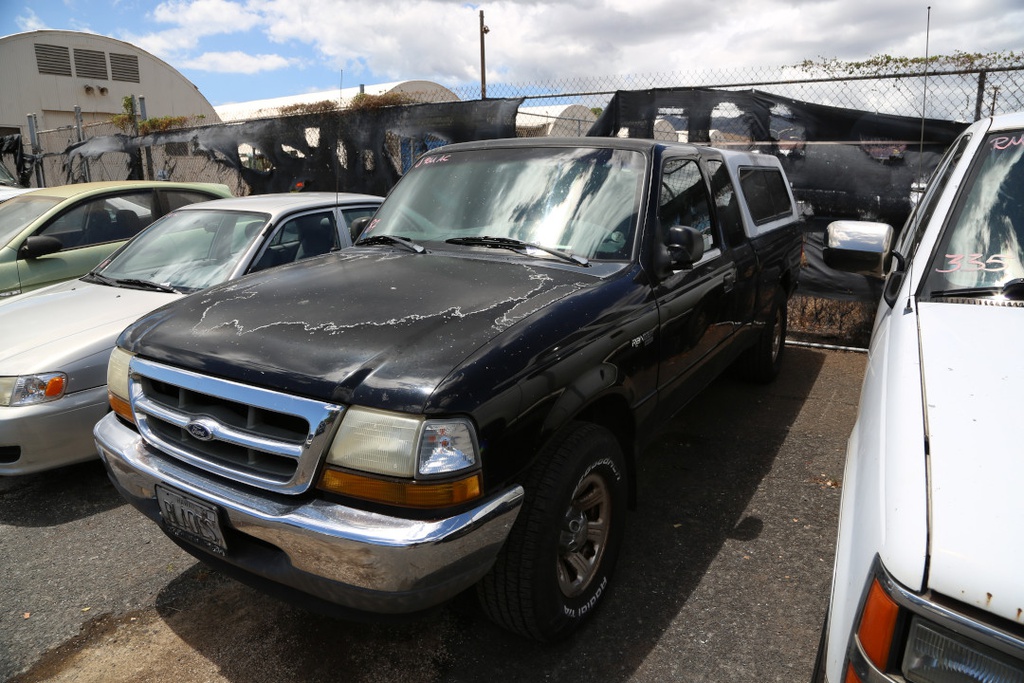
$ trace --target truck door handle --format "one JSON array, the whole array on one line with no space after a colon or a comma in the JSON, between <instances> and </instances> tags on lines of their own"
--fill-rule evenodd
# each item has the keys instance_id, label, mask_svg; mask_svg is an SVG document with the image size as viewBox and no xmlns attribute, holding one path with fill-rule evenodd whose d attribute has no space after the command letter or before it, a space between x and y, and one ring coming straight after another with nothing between
<instances>
[{"instance_id":1,"label":"truck door handle","mask_svg":"<svg viewBox=\"0 0 1024 683\"><path fill-rule=\"evenodd\" d=\"M723 280L724 290L728 292L732 291L735 285L736 279L736 274L731 271L724 274Z\"/></svg>"}]
</instances>

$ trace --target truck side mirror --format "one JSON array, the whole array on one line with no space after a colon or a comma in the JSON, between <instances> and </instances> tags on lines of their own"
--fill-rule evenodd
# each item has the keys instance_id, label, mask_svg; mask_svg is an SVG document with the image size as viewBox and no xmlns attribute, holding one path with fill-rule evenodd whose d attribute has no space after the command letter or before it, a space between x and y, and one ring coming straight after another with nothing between
<instances>
[{"instance_id":1,"label":"truck side mirror","mask_svg":"<svg viewBox=\"0 0 1024 683\"><path fill-rule=\"evenodd\" d=\"M670 227L667 245L671 259L672 268L689 268L704 255L704 245L703 236L697 229L687 226Z\"/></svg>"},{"instance_id":2,"label":"truck side mirror","mask_svg":"<svg viewBox=\"0 0 1024 683\"><path fill-rule=\"evenodd\" d=\"M25 241L18 250L18 258L33 259L61 251L63 248L63 244L58 238L46 235L30 236Z\"/></svg>"},{"instance_id":3,"label":"truck side mirror","mask_svg":"<svg viewBox=\"0 0 1024 683\"><path fill-rule=\"evenodd\" d=\"M889 264L894 233L893 229L889 224L863 221L841 220L832 222L827 226L822 256L824 261L829 267L839 270L884 279Z\"/></svg>"}]
</instances>

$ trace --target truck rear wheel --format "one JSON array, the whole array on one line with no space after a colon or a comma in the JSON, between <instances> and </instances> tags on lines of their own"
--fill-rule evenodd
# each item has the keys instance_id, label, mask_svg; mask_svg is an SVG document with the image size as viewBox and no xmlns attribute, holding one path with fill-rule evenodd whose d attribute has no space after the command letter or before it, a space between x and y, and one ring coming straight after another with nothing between
<instances>
[{"instance_id":1,"label":"truck rear wheel","mask_svg":"<svg viewBox=\"0 0 1024 683\"><path fill-rule=\"evenodd\" d=\"M776 293L768 321L762 330L755 344L741 355L737 364L741 374L744 378L754 382L767 383L775 379L779 372L784 349L787 330L787 299L781 287Z\"/></svg>"},{"instance_id":2,"label":"truck rear wheel","mask_svg":"<svg viewBox=\"0 0 1024 683\"><path fill-rule=\"evenodd\" d=\"M615 437L607 429L590 423L573 423L561 431L546 445L525 485L527 500L491 572L478 585L478 595L483 610L493 621L512 631L540 641L553 641L569 635L591 614L607 592L624 531L627 487L623 454Z\"/></svg>"}]
</instances>

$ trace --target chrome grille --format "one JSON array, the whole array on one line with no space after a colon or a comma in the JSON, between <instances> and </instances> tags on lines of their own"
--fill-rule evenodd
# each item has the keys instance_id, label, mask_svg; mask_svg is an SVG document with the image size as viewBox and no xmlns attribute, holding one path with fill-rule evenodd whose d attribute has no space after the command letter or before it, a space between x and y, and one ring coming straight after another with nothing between
<instances>
[{"instance_id":1,"label":"chrome grille","mask_svg":"<svg viewBox=\"0 0 1024 683\"><path fill-rule=\"evenodd\" d=\"M344 407L203 375L134 357L130 365L130 393L132 409L141 433L146 440L169 455L210 472L272 491L294 494L303 492L311 486L319 464L344 411Z\"/></svg>"}]
</instances>

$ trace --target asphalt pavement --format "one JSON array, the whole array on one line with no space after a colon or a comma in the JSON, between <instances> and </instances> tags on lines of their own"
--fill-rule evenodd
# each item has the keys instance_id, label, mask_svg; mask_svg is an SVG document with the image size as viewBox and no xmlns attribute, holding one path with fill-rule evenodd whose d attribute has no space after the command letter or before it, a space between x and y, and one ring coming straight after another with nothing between
<instances>
[{"instance_id":1,"label":"asphalt pavement","mask_svg":"<svg viewBox=\"0 0 1024 683\"><path fill-rule=\"evenodd\" d=\"M666 682L805 681L810 675L830 580L846 438L853 425L866 356L860 353L789 346L780 379L765 387L722 377L662 429L642 457L638 473L639 507L628 519L627 536L611 592L589 623L567 642L545 646L510 635L486 621L467 594L418 621L396 625L347 623L294 608L202 567L117 496L98 461L28 477L0 478L0 681L236 683L344 681L354 683L401 680L408 683L522 681Z\"/></svg>"}]
</instances>

